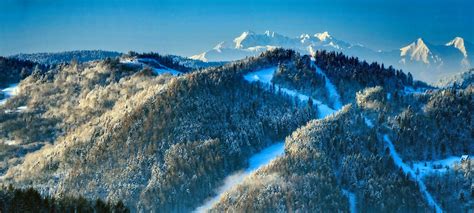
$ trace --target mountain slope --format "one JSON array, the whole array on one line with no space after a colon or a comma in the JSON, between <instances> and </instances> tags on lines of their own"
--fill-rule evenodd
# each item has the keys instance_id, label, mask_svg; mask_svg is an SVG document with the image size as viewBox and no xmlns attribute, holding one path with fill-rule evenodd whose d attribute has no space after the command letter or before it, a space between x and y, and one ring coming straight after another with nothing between
<instances>
[{"instance_id":1,"label":"mountain slope","mask_svg":"<svg viewBox=\"0 0 474 213\"><path fill-rule=\"evenodd\" d=\"M444 210L466 210L473 201L468 195L469 189L455 184L467 185L472 168L458 160L460 155L473 153L471 131L472 115L472 88L437 90L398 70L375 63L368 63L336 52L314 51L313 57L301 55L296 51L277 48L254 57L200 70L178 70L182 65L170 58L154 54L127 56L95 62L63 64L43 73L31 75L19 83L19 93L0 107L0 125L1 167L8 170L1 176L0 182L21 188L34 187L43 195L58 196L83 196L89 199L99 198L112 202L123 200L132 211L158 211L189 212L217 197L213 211L347 211L357 209L379 212L394 212ZM283 155L254 172L256 158L262 150L271 157ZM155 69L167 70L171 67L181 74L171 75ZM227 183L243 169L249 169L238 175L243 181ZM445 176L457 171L455 181ZM329 35L320 34L318 40L329 39ZM41 149L25 149L38 143ZM19 106L26 106L26 111L14 111ZM331 116L343 103L348 105ZM451 187L453 194L446 196L447 187ZM4 138L18 143L3 143ZM430 166L442 162L443 167ZM275 152L266 151L273 147L277 147ZM286 137L283 151L281 141ZM443 120L449 125L440 125Z\"/></svg>"},{"instance_id":2,"label":"mountain slope","mask_svg":"<svg viewBox=\"0 0 474 213\"><path fill-rule=\"evenodd\" d=\"M457 74L453 76L442 79L436 84L437 86L442 88L449 87L455 87L466 88L470 85L474 85L474 69L471 69L471 70Z\"/></svg>"},{"instance_id":3,"label":"mountain slope","mask_svg":"<svg viewBox=\"0 0 474 213\"><path fill-rule=\"evenodd\" d=\"M286 139L285 156L277 159L268 166L256 172L240 186L232 190L214 207L213 212L230 211L248 211L252 209L274 211L330 211L334 212L343 211L349 211L349 201L344 195L343 190L348 190L355 193L358 208L370 211L381 211L428 210L423 201L414 183L409 181L405 177L391 161L390 157L383 154L383 146L377 142L377 135L372 129L366 126L361 116L353 106L347 106L336 115L323 120L313 120L303 127L299 129ZM371 188L377 188L377 193L371 192Z\"/></svg>"},{"instance_id":4,"label":"mountain slope","mask_svg":"<svg viewBox=\"0 0 474 213\"><path fill-rule=\"evenodd\" d=\"M103 87L92 90L88 95L79 97L79 103L94 107L92 94L99 93L107 96L117 92L111 89L141 81L144 88L121 99L77 127L71 126L65 134L54 141L54 145L48 146L26 157L23 163L9 170L3 178L21 186L33 186L45 194L58 195L62 194L75 195L112 200L122 199L133 209L186 211L194 208L212 193L212 189L229 173L245 166L249 155L283 137L316 114L306 107L296 107L291 99L263 90L256 85L251 85L242 80L241 73L248 69L255 69L259 66L267 66L277 61L291 60L284 51L268 53L268 58L264 57L176 77L166 76L157 79L143 72L139 72L114 84L112 88ZM73 71L70 77L77 75ZM101 72L109 73L106 69Z\"/></svg>"}]
</instances>

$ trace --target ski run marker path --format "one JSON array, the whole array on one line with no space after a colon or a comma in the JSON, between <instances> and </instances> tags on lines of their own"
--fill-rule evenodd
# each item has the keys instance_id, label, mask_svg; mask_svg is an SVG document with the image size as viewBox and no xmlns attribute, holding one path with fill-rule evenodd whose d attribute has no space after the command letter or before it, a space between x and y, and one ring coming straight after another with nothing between
<instances>
[{"instance_id":1,"label":"ski run marker path","mask_svg":"<svg viewBox=\"0 0 474 213\"><path fill-rule=\"evenodd\" d=\"M220 186L216 192L218 195L206 200L204 204L196 209L194 212L205 212L211 208L214 204L218 202L220 198L224 195L226 191L241 183L244 179L246 177L255 171L262 166L267 164L275 158L284 154L284 142L279 142L268 147L264 149L258 153L253 155L249 160L249 167L244 171L238 171L228 176L224 180L224 185Z\"/></svg>"},{"instance_id":2,"label":"ski run marker path","mask_svg":"<svg viewBox=\"0 0 474 213\"><path fill-rule=\"evenodd\" d=\"M441 213L443 211L442 210L428 191L425 184L424 183L421 178L423 177L417 177L415 170L413 170L410 166L403 162L402 158L400 157L395 148L392 142L387 134L383 134L383 139L386 143L389 149L390 154L396 165L400 168L401 168L404 173L407 174L414 180L418 183L419 189L425 197L427 201L430 206L434 206L437 213ZM368 127L372 128L374 127L373 123L369 118L365 117L364 118L365 122ZM451 163L452 162L451 158L448 158L448 160L443 160L441 161L446 162ZM424 161L422 165L424 166Z\"/></svg>"},{"instance_id":3,"label":"ski run marker path","mask_svg":"<svg viewBox=\"0 0 474 213\"><path fill-rule=\"evenodd\" d=\"M385 134L382 139L386 142L389 149L391 155L396 165L402 169L404 173L409 175L414 180L417 182L420 190L425 197L429 205L434 206L437 213L441 213L443 211L442 210L433 198L431 194L428 191L423 181L418 177L413 169L403 162L403 161L396 151L394 146L388 135Z\"/></svg>"},{"instance_id":4,"label":"ski run marker path","mask_svg":"<svg viewBox=\"0 0 474 213\"><path fill-rule=\"evenodd\" d=\"M355 194L347 190L343 189L342 191L344 195L348 197L350 206L350 213L357 213L356 202L356 198Z\"/></svg>"},{"instance_id":5,"label":"ski run marker path","mask_svg":"<svg viewBox=\"0 0 474 213\"><path fill-rule=\"evenodd\" d=\"M266 148L254 155L249 160L249 167L244 171L239 171L227 176L224 180L224 185L220 186L216 191L216 196L207 199L203 205L197 208L194 212L206 212L216 203L220 200L223 195L229 190L243 182L245 178L260 168L266 165L276 158L276 157L284 155L284 142L279 142ZM263 83L265 89L271 89L273 75L277 69L277 67L273 67L248 73L249 74L244 75L244 79L249 82L258 82ZM339 95L335 87L321 70L312 64L312 68L316 68L316 72L323 75L326 80L326 88L329 93L329 96L335 108L339 110L342 106ZM318 100L313 100L313 102L318 108L318 118L324 118L332 114L337 111ZM289 89L274 85L276 91L280 91L285 94L292 97L297 97L302 102L306 102L309 100L309 96L299 93L298 91ZM351 207L351 212L356 213L355 200L355 195L347 191L343 190L343 193L347 194Z\"/></svg>"}]
</instances>

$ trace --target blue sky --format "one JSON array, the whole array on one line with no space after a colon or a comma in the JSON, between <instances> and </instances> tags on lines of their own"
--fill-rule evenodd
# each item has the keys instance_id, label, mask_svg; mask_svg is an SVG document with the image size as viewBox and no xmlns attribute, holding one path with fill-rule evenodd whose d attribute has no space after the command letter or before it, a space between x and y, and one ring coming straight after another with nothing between
<instances>
[{"instance_id":1,"label":"blue sky","mask_svg":"<svg viewBox=\"0 0 474 213\"><path fill-rule=\"evenodd\" d=\"M474 43L474 0L365 0L361 1L349 0L314 0L310 1L292 0L243 0L239 1L221 0L137 0L133 1L117 0L0 0L0 55L7 55L19 53L44 52L84 49L99 49L123 51L133 50L138 51L151 51L188 56L210 49L220 41L228 40L237 36L243 31L250 30L263 33L266 29L290 36L297 36L303 33L314 33L322 31L328 31L337 38L350 42L363 44L374 49L397 49L421 36L431 43L444 43L456 36L460 36Z\"/></svg>"}]
</instances>

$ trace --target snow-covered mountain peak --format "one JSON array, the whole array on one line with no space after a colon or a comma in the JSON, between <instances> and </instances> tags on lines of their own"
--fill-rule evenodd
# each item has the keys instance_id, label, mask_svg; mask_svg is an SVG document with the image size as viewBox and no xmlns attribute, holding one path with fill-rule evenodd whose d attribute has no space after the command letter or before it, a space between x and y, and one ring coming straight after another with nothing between
<instances>
[{"instance_id":1,"label":"snow-covered mountain peak","mask_svg":"<svg viewBox=\"0 0 474 213\"><path fill-rule=\"evenodd\" d=\"M275 37L275 35L279 35L274 32L269 30L266 30L264 34L269 37Z\"/></svg>"},{"instance_id":2,"label":"snow-covered mountain peak","mask_svg":"<svg viewBox=\"0 0 474 213\"><path fill-rule=\"evenodd\" d=\"M220 43L216 45L213 49L219 51L220 52L222 48L226 47L225 46L225 42L220 42Z\"/></svg>"},{"instance_id":3,"label":"snow-covered mountain peak","mask_svg":"<svg viewBox=\"0 0 474 213\"><path fill-rule=\"evenodd\" d=\"M316 33L314 36L318 38L321 41L326 41L326 39L332 39L332 36L326 31L321 33Z\"/></svg>"},{"instance_id":4,"label":"snow-covered mountain peak","mask_svg":"<svg viewBox=\"0 0 474 213\"><path fill-rule=\"evenodd\" d=\"M303 44L311 38L312 37L308 34L303 33L303 34L300 35L300 40L302 44L303 42Z\"/></svg>"},{"instance_id":5,"label":"snow-covered mountain peak","mask_svg":"<svg viewBox=\"0 0 474 213\"><path fill-rule=\"evenodd\" d=\"M446 46L451 46L457 49L466 57L468 56L467 53L464 41L464 39L460 37L455 37L454 39L447 43L446 42Z\"/></svg>"},{"instance_id":6,"label":"snow-covered mountain peak","mask_svg":"<svg viewBox=\"0 0 474 213\"><path fill-rule=\"evenodd\" d=\"M405 57L409 56L411 61L412 60L417 61L421 61L426 64L430 64L429 59L431 54L430 50L422 38L418 38L415 42L412 43L407 46L401 48L400 51L400 55L401 57ZM406 61L404 60L402 59L402 61Z\"/></svg>"},{"instance_id":7,"label":"snow-covered mountain peak","mask_svg":"<svg viewBox=\"0 0 474 213\"><path fill-rule=\"evenodd\" d=\"M255 33L251 31L246 31L244 32L239 36L233 40L235 44L235 48L241 48L243 47L242 42L250 35L254 35Z\"/></svg>"}]
</instances>

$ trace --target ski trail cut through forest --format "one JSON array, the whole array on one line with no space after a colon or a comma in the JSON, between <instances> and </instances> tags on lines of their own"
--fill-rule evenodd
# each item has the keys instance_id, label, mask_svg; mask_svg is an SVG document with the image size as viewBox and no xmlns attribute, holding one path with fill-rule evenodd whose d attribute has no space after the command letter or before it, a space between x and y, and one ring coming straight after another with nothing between
<instances>
[{"instance_id":1,"label":"ski trail cut through forest","mask_svg":"<svg viewBox=\"0 0 474 213\"><path fill-rule=\"evenodd\" d=\"M387 144L391 155L396 165L401 168L404 173L409 175L411 178L417 182L420 190L425 197L427 201L430 206L434 206L437 213L441 213L443 211L442 210L433 198L431 194L428 191L423 181L422 181L420 177L419 179L412 168L403 162L403 161L396 151L394 146L388 135L384 134L383 139Z\"/></svg>"},{"instance_id":2,"label":"ski trail cut through forest","mask_svg":"<svg viewBox=\"0 0 474 213\"><path fill-rule=\"evenodd\" d=\"M343 189L342 191L344 195L348 197L350 206L350 213L357 213L356 203L356 199L355 194L347 190Z\"/></svg>"},{"instance_id":3,"label":"ski trail cut through forest","mask_svg":"<svg viewBox=\"0 0 474 213\"><path fill-rule=\"evenodd\" d=\"M262 166L268 164L272 160L279 156L283 155L284 151L284 142L279 142L268 147L264 149L258 153L252 156L249 160L249 167L244 171L239 171L232 174L226 177L224 181L224 185L223 185L217 189L217 195L210 199L206 200L204 204L196 209L195 212L205 212L211 208L213 204L217 203L224 194L227 191L242 182L244 178L252 173Z\"/></svg>"},{"instance_id":4,"label":"ski trail cut through forest","mask_svg":"<svg viewBox=\"0 0 474 213\"><path fill-rule=\"evenodd\" d=\"M315 72L321 75L325 78L325 86L327 91L329 95L329 98L331 101L334 109L338 109L342 108L342 104L339 93L338 93L336 88L334 85L323 71L314 63L315 60L312 56L311 59L311 66L317 71Z\"/></svg>"},{"instance_id":5,"label":"ski trail cut through forest","mask_svg":"<svg viewBox=\"0 0 474 213\"><path fill-rule=\"evenodd\" d=\"M244 79L250 82L258 82L262 83L264 88L269 90L272 86L272 81L273 75L277 69L277 67L273 67L249 73L244 75ZM285 94L292 97L296 97L302 102L307 102L310 97L297 91L279 86L279 85L274 84L275 91L280 91ZM335 112L334 109L318 100L313 99L313 103L318 107L318 117L323 118Z\"/></svg>"},{"instance_id":6,"label":"ski trail cut through forest","mask_svg":"<svg viewBox=\"0 0 474 213\"><path fill-rule=\"evenodd\" d=\"M249 160L249 167L244 171L239 171L227 176L224 180L224 185L220 187L216 190L217 195L211 198L207 199L203 205L197 208L194 212L205 212L211 208L214 204L218 202L223 195L229 190L243 182L245 178L260 168L266 165L276 158L276 157L284 155L284 142L279 142L264 149L260 152L252 156ZM249 82L258 82L262 83L265 89L271 89L272 83L271 81L275 72L278 67L274 67L248 73L244 75L244 79ZM318 118L324 118L332 114L337 111L318 100L313 100L314 105L318 107ZM298 91L289 89L274 85L276 91L280 90L283 93L289 96L298 98L302 102L306 102L309 100L309 96L299 93ZM336 95L331 95L331 97L336 99L335 103L339 103L334 105L339 109L343 107L340 103L339 96L337 93L334 86L324 74L323 75L326 79L326 86L331 85L334 87L329 93L336 93ZM350 196L348 200L351 200Z\"/></svg>"}]
</instances>

